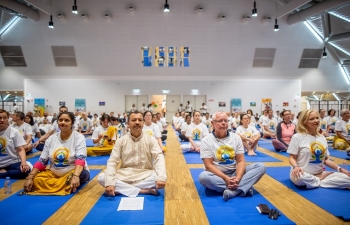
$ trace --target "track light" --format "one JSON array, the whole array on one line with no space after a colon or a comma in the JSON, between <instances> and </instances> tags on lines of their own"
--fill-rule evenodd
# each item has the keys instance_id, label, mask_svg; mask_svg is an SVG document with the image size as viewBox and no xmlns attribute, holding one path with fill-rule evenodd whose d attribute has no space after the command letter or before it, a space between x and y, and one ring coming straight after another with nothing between
<instances>
[{"instance_id":1,"label":"track light","mask_svg":"<svg viewBox=\"0 0 350 225\"><path fill-rule=\"evenodd\" d=\"M78 14L78 8L77 10L76 0L74 0L74 5L72 7L72 13L74 14Z\"/></svg>"},{"instance_id":2,"label":"track light","mask_svg":"<svg viewBox=\"0 0 350 225\"><path fill-rule=\"evenodd\" d=\"M257 17L257 10L256 5L256 1L254 1L254 8L252 10L252 15L253 17Z\"/></svg>"},{"instance_id":3,"label":"track light","mask_svg":"<svg viewBox=\"0 0 350 225\"><path fill-rule=\"evenodd\" d=\"M278 31L279 30L279 26L277 22L277 19L275 19L274 31Z\"/></svg>"},{"instance_id":4,"label":"track light","mask_svg":"<svg viewBox=\"0 0 350 225\"><path fill-rule=\"evenodd\" d=\"M50 15L50 19L48 27L53 29L54 27L53 19L52 15Z\"/></svg>"},{"instance_id":5,"label":"track light","mask_svg":"<svg viewBox=\"0 0 350 225\"><path fill-rule=\"evenodd\" d=\"M325 46L323 50L322 58L327 58L327 54Z\"/></svg>"},{"instance_id":6,"label":"track light","mask_svg":"<svg viewBox=\"0 0 350 225\"><path fill-rule=\"evenodd\" d=\"M167 0L165 2L164 8L164 12L169 12L170 11L168 2L167 1Z\"/></svg>"}]
</instances>

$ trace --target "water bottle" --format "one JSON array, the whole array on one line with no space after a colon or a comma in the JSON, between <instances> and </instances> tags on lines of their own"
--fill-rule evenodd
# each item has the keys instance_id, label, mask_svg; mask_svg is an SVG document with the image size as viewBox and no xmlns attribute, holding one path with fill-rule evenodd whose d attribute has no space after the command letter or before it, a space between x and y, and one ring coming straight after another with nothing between
<instances>
[{"instance_id":1,"label":"water bottle","mask_svg":"<svg viewBox=\"0 0 350 225\"><path fill-rule=\"evenodd\" d=\"M10 179L10 177L6 177L4 184L4 192L5 194L9 194L12 193L12 187Z\"/></svg>"}]
</instances>

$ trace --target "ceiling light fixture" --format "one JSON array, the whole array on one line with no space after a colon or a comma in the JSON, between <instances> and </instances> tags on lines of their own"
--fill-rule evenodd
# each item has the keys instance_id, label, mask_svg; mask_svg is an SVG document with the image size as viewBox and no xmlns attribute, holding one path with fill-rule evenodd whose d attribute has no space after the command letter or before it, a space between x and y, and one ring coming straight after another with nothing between
<instances>
[{"instance_id":1,"label":"ceiling light fixture","mask_svg":"<svg viewBox=\"0 0 350 225\"><path fill-rule=\"evenodd\" d=\"M315 95L313 95L314 98L318 101L319 101L319 98Z\"/></svg>"},{"instance_id":2,"label":"ceiling light fixture","mask_svg":"<svg viewBox=\"0 0 350 225\"><path fill-rule=\"evenodd\" d=\"M12 94L8 94L3 98L3 102L4 101Z\"/></svg>"},{"instance_id":3,"label":"ceiling light fixture","mask_svg":"<svg viewBox=\"0 0 350 225\"><path fill-rule=\"evenodd\" d=\"M198 93L198 89L192 89L192 93L195 94L197 94Z\"/></svg>"},{"instance_id":4,"label":"ceiling light fixture","mask_svg":"<svg viewBox=\"0 0 350 225\"><path fill-rule=\"evenodd\" d=\"M140 91L140 89L133 89L134 94L135 93L139 93Z\"/></svg>"},{"instance_id":5,"label":"ceiling light fixture","mask_svg":"<svg viewBox=\"0 0 350 225\"><path fill-rule=\"evenodd\" d=\"M165 94L169 93L170 90L163 90L161 91Z\"/></svg>"},{"instance_id":6,"label":"ceiling light fixture","mask_svg":"<svg viewBox=\"0 0 350 225\"><path fill-rule=\"evenodd\" d=\"M257 10L256 5L256 1L254 1L254 8L252 10L252 17L257 17Z\"/></svg>"},{"instance_id":7,"label":"ceiling light fixture","mask_svg":"<svg viewBox=\"0 0 350 225\"><path fill-rule=\"evenodd\" d=\"M74 14L78 14L78 8L77 10L76 0L74 0L74 5L72 7L72 13Z\"/></svg>"},{"instance_id":8,"label":"ceiling light fixture","mask_svg":"<svg viewBox=\"0 0 350 225\"><path fill-rule=\"evenodd\" d=\"M52 15L50 15L50 19L48 27L53 29L54 27L53 19Z\"/></svg>"},{"instance_id":9,"label":"ceiling light fixture","mask_svg":"<svg viewBox=\"0 0 350 225\"><path fill-rule=\"evenodd\" d=\"M275 20L274 31L278 31L279 30L279 26L276 18Z\"/></svg>"},{"instance_id":10,"label":"ceiling light fixture","mask_svg":"<svg viewBox=\"0 0 350 225\"><path fill-rule=\"evenodd\" d=\"M325 46L323 49L322 58L327 58L327 54Z\"/></svg>"},{"instance_id":11,"label":"ceiling light fixture","mask_svg":"<svg viewBox=\"0 0 350 225\"><path fill-rule=\"evenodd\" d=\"M167 1L167 0L165 2L164 8L164 12L169 12L170 11L168 2Z\"/></svg>"}]
</instances>

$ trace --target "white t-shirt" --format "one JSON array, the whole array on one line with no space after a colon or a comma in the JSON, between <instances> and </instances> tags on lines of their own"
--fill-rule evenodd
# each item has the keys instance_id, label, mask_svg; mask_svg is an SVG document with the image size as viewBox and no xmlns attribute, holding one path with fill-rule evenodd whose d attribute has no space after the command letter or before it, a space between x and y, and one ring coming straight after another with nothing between
<instances>
[{"instance_id":1,"label":"white t-shirt","mask_svg":"<svg viewBox=\"0 0 350 225\"><path fill-rule=\"evenodd\" d=\"M211 124L211 122L212 121L209 117L207 120L205 116L203 120L202 118L202 122L208 129L209 131Z\"/></svg>"},{"instance_id":2,"label":"white t-shirt","mask_svg":"<svg viewBox=\"0 0 350 225\"><path fill-rule=\"evenodd\" d=\"M14 113L18 111L19 109L20 108L16 105L15 107L14 105L12 109L13 113Z\"/></svg>"},{"instance_id":3,"label":"white t-shirt","mask_svg":"<svg viewBox=\"0 0 350 225\"><path fill-rule=\"evenodd\" d=\"M321 130L326 131L327 130L328 122L327 118L325 116L324 118L320 118L320 125L319 129L323 129Z\"/></svg>"},{"instance_id":4,"label":"white t-shirt","mask_svg":"<svg viewBox=\"0 0 350 225\"><path fill-rule=\"evenodd\" d=\"M157 125L159 129L160 132L164 131L163 130L162 123L158 121L157 120Z\"/></svg>"},{"instance_id":5,"label":"white t-shirt","mask_svg":"<svg viewBox=\"0 0 350 225\"><path fill-rule=\"evenodd\" d=\"M108 128L109 127L105 128L100 125L101 126L99 126L96 128L95 128L93 133L91 139L96 140L99 138L99 134L104 134L102 135L106 134L106 133L108 129ZM95 146L99 146L103 144L103 138L101 138L100 143L95 144ZM116 140L117 131L116 133L112 139L112 140Z\"/></svg>"},{"instance_id":6,"label":"white t-shirt","mask_svg":"<svg viewBox=\"0 0 350 225\"><path fill-rule=\"evenodd\" d=\"M329 156L328 146L326 138L322 135L317 135L316 137L308 134L297 133L293 135L287 151L289 153L297 156L296 162L299 167L304 171L311 174L320 174L323 170L323 163L325 158Z\"/></svg>"},{"instance_id":7,"label":"white t-shirt","mask_svg":"<svg viewBox=\"0 0 350 225\"><path fill-rule=\"evenodd\" d=\"M36 124L41 123L41 119L38 115L38 117L33 117L34 121ZM49 122L51 122L50 120Z\"/></svg>"},{"instance_id":8,"label":"white t-shirt","mask_svg":"<svg viewBox=\"0 0 350 225\"><path fill-rule=\"evenodd\" d=\"M265 118L267 118L267 117L263 115L262 114L259 118L258 122L261 123L262 123Z\"/></svg>"},{"instance_id":9,"label":"white t-shirt","mask_svg":"<svg viewBox=\"0 0 350 225\"><path fill-rule=\"evenodd\" d=\"M197 125L193 123L191 123L188 127L187 131L186 132L186 137L190 137L194 140L192 141L200 141L206 136L209 134L208 129L203 123L200 123Z\"/></svg>"},{"instance_id":10,"label":"white t-shirt","mask_svg":"<svg viewBox=\"0 0 350 225\"><path fill-rule=\"evenodd\" d=\"M270 120L269 117L265 117L263 120L262 124L263 126L267 126L268 129L273 132L276 133L277 122L275 118L272 117Z\"/></svg>"},{"instance_id":11,"label":"white t-shirt","mask_svg":"<svg viewBox=\"0 0 350 225\"><path fill-rule=\"evenodd\" d=\"M54 123L53 122L50 128L50 130L54 131L55 132L60 132L60 128L58 126L57 120L55 120Z\"/></svg>"},{"instance_id":12,"label":"white t-shirt","mask_svg":"<svg viewBox=\"0 0 350 225\"><path fill-rule=\"evenodd\" d=\"M64 175L75 168L75 162L77 159L81 159L85 160L87 155L85 137L81 134L75 131L74 130L68 140L63 141L60 137L60 132L56 133L52 135L46 140L44 148L40 156L39 161L45 165L50 161L50 169L55 175L60 176ZM85 169L89 170L88 169L87 164L85 164Z\"/></svg>"},{"instance_id":13,"label":"white t-shirt","mask_svg":"<svg viewBox=\"0 0 350 225\"><path fill-rule=\"evenodd\" d=\"M144 106L142 106L140 110L142 113L146 111L148 109Z\"/></svg>"},{"instance_id":14,"label":"white t-shirt","mask_svg":"<svg viewBox=\"0 0 350 225\"><path fill-rule=\"evenodd\" d=\"M39 128L37 124L35 124L31 126L32 130L32 137L33 139L38 131L40 134L40 132Z\"/></svg>"},{"instance_id":15,"label":"white t-shirt","mask_svg":"<svg viewBox=\"0 0 350 225\"><path fill-rule=\"evenodd\" d=\"M20 162L21 162L20 158L16 150L17 147L22 146L27 144L18 130L10 126L5 130L0 132L0 168L3 168L15 163Z\"/></svg>"},{"instance_id":16,"label":"white t-shirt","mask_svg":"<svg viewBox=\"0 0 350 225\"><path fill-rule=\"evenodd\" d=\"M184 111L183 107L179 106L181 107L178 107L178 112L183 112Z\"/></svg>"},{"instance_id":17,"label":"white t-shirt","mask_svg":"<svg viewBox=\"0 0 350 225\"><path fill-rule=\"evenodd\" d=\"M242 125L238 127L237 126L236 133L244 134L243 135L247 138L251 138L256 135L259 134L260 134L254 126L249 126L246 128L245 129Z\"/></svg>"},{"instance_id":18,"label":"white t-shirt","mask_svg":"<svg viewBox=\"0 0 350 225\"><path fill-rule=\"evenodd\" d=\"M343 136L347 139L350 140L350 120L347 122L341 119L341 120L336 121L335 126L335 131L340 131Z\"/></svg>"},{"instance_id":19,"label":"white t-shirt","mask_svg":"<svg viewBox=\"0 0 350 225\"><path fill-rule=\"evenodd\" d=\"M217 168L223 172L230 170L236 170L236 162L235 158L236 154L244 154L244 147L241 139L237 134L233 133L228 133L227 137L220 139L216 138L213 133L203 138L201 142L201 146L200 157L201 159L208 158L212 158L214 164Z\"/></svg>"},{"instance_id":20,"label":"white t-shirt","mask_svg":"<svg viewBox=\"0 0 350 225\"><path fill-rule=\"evenodd\" d=\"M16 123L12 125L13 127L13 128L17 129L24 139L25 140L27 140L27 135L31 135L33 136L32 128L31 125L28 124L24 122L21 126L17 126L17 124Z\"/></svg>"},{"instance_id":21,"label":"white t-shirt","mask_svg":"<svg viewBox=\"0 0 350 225\"><path fill-rule=\"evenodd\" d=\"M205 105L201 107L203 109L200 110L201 114L205 114L207 111L207 106Z\"/></svg>"},{"instance_id":22,"label":"white t-shirt","mask_svg":"<svg viewBox=\"0 0 350 225\"><path fill-rule=\"evenodd\" d=\"M332 117L328 116L327 119L328 124L333 131L335 128L336 121L339 119L335 116Z\"/></svg>"},{"instance_id":23,"label":"white t-shirt","mask_svg":"<svg viewBox=\"0 0 350 225\"><path fill-rule=\"evenodd\" d=\"M189 105L186 105L185 109L186 107L186 112L192 112L193 110L192 109L192 105L188 104Z\"/></svg>"},{"instance_id":24,"label":"white t-shirt","mask_svg":"<svg viewBox=\"0 0 350 225\"><path fill-rule=\"evenodd\" d=\"M231 120L231 124L236 124L234 125L239 126L240 124L240 118L239 117L235 118L237 117L233 117Z\"/></svg>"},{"instance_id":25,"label":"white t-shirt","mask_svg":"<svg viewBox=\"0 0 350 225\"><path fill-rule=\"evenodd\" d=\"M90 129L91 126L92 128L92 122L91 120L87 118L87 120L81 119L79 122L79 127L80 127L82 131L86 131Z\"/></svg>"},{"instance_id":26,"label":"white t-shirt","mask_svg":"<svg viewBox=\"0 0 350 225\"><path fill-rule=\"evenodd\" d=\"M162 127L164 127L168 124L166 124L166 120L163 116L162 119L161 117L159 121L162 125Z\"/></svg>"},{"instance_id":27,"label":"white t-shirt","mask_svg":"<svg viewBox=\"0 0 350 225\"><path fill-rule=\"evenodd\" d=\"M146 124L144 124L143 129L142 129L144 133L146 133L150 135L150 136L154 136L155 138L159 138L163 136L161 134L159 128L156 124L152 123L150 126L146 126Z\"/></svg>"},{"instance_id":28,"label":"white t-shirt","mask_svg":"<svg viewBox=\"0 0 350 225\"><path fill-rule=\"evenodd\" d=\"M185 122L185 119L182 117L178 117L177 123L180 128L182 124L183 123Z\"/></svg>"},{"instance_id":29,"label":"white t-shirt","mask_svg":"<svg viewBox=\"0 0 350 225\"><path fill-rule=\"evenodd\" d=\"M184 132L185 132L185 135L189 126L186 121L185 123L184 123L182 123L181 128L181 133ZM191 123L190 124L191 126Z\"/></svg>"},{"instance_id":30,"label":"white t-shirt","mask_svg":"<svg viewBox=\"0 0 350 225\"><path fill-rule=\"evenodd\" d=\"M52 121L53 116L52 118L52 116L49 116L45 117L41 117L40 120L41 124L45 118L47 118L49 123L53 122Z\"/></svg>"},{"instance_id":31,"label":"white t-shirt","mask_svg":"<svg viewBox=\"0 0 350 225\"><path fill-rule=\"evenodd\" d=\"M50 124L40 124L39 127L39 131L41 129L42 130L46 133L50 130L52 125Z\"/></svg>"}]
</instances>

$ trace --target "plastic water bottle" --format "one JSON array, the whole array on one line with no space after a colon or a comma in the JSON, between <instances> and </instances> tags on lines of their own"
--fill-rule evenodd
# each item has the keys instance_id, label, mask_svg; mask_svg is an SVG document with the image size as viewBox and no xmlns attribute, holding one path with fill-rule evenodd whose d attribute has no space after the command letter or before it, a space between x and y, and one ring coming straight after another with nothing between
<instances>
[{"instance_id":1,"label":"plastic water bottle","mask_svg":"<svg viewBox=\"0 0 350 225\"><path fill-rule=\"evenodd\" d=\"M6 177L4 184L4 192L5 194L9 194L12 193L12 186L11 182L10 177Z\"/></svg>"}]
</instances>

